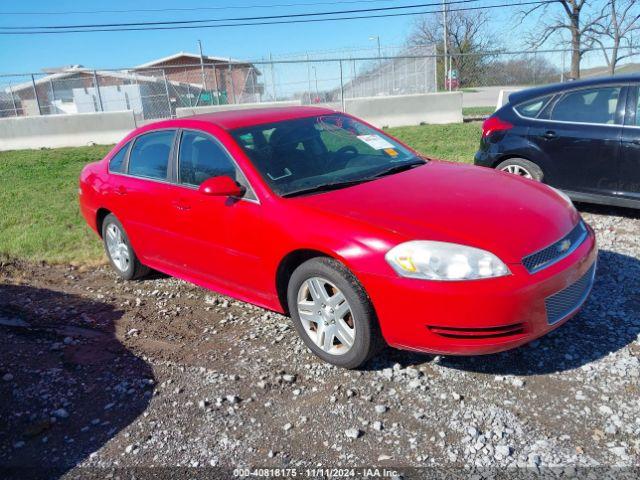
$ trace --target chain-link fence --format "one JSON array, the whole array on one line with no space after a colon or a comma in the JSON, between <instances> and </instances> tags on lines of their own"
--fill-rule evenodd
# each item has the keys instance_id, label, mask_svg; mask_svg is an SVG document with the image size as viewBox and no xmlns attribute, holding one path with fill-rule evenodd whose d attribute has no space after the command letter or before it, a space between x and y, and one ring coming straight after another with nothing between
<instances>
[{"instance_id":1,"label":"chain-link fence","mask_svg":"<svg viewBox=\"0 0 640 480\"><path fill-rule=\"evenodd\" d=\"M450 55L445 59L433 45L423 46L313 52L245 62L208 57L206 62L193 57L184 64L113 70L93 70L76 66L43 73L0 76L0 117L5 117L131 110L140 121L174 117L178 107L288 101L294 101L304 104L328 104L338 109L343 108L345 101L354 98L428 93L446 90L463 90L466 96L488 87L522 87L566 80L570 75L564 65L569 65L570 51L502 52L476 52ZM582 76L607 75L610 69L601 60L596 50L584 55ZM624 52L630 56L615 71L627 73L640 70L640 53ZM496 98L478 96L476 104L495 105Z\"/></svg>"}]
</instances>

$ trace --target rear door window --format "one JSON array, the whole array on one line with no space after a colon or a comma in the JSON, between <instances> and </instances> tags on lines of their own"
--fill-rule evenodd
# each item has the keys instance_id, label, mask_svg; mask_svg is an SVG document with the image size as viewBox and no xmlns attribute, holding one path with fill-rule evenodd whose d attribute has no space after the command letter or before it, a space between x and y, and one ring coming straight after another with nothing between
<instances>
[{"instance_id":1,"label":"rear door window","mask_svg":"<svg viewBox=\"0 0 640 480\"><path fill-rule=\"evenodd\" d=\"M560 98L555 104L550 115L551 120L563 121L581 123L604 124L615 124L617 105L621 87L601 87L597 88L583 89L567 93Z\"/></svg>"},{"instance_id":2,"label":"rear door window","mask_svg":"<svg viewBox=\"0 0 640 480\"><path fill-rule=\"evenodd\" d=\"M126 155L130 145L130 142L128 142L113 156L109 162L109 171L116 173L123 173L125 166Z\"/></svg>"},{"instance_id":3,"label":"rear door window","mask_svg":"<svg viewBox=\"0 0 640 480\"><path fill-rule=\"evenodd\" d=\"M175 130L165 130L144 134L136 139L129 156L129 163L128 174L152 179L167 180L168 172L168 163L175 135Z\"/></svg>"}]
</instances>

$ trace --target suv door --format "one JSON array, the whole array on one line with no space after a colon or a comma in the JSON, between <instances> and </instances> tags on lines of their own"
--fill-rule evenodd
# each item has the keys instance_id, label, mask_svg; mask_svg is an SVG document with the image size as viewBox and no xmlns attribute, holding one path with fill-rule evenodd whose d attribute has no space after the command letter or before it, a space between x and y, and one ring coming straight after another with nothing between
<instances>
[{"instance_id":1,"label":"suv door","mask_svg":"<svg viewBox=\"0 0 640 480\"><path fill-rule=\"evenodd\" d=\"M539 148L547 158L544 164L544 181L549 184L566 190L587 193L613 195L617 184L617 165L622 134L622 119L624 112L624 100L623 95L626 90L621 85L606 85L608 86L589 87L568 91L558 95L531 124L528 135L531 142Z\"/></svg>"},{"instance_id":2,"label":"suv door","mask_svg":"<svg viewBox=\"0 0 640 480\"><path fill-rule=\"evenodd\" d=\"M625 120L625 125L623 129L621 151L619 165L619 196L633 200L640 201L640 94L638 85L628 86L627 106Z\"/></svg>"}]
</instances>

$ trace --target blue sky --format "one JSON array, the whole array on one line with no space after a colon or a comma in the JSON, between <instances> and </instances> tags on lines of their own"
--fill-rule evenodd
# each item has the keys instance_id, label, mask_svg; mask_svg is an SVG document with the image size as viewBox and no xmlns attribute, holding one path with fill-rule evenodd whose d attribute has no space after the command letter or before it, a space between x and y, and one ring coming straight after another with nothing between
<instances>
[{"instance_id":1,"label":"blue sky","mask_svg":"<svg viewBox=\"0 0 640 480\"><path fill-rule=\"evenodd\" d=\"M231 28L137 32L95 33L55 35L0 36L0 73L18 73L38 71L44 67L78 64L96 68L116 68L136 65L180 51L197 52L197 39L202 40L206 54L255 60L274 55L313 51L373 46L369 36L380 35L382 45L398 45L403 43L414 22L414 16L334 22ZM23 26L195 19L282 14L381 7L431 2L427 0L405 0L397 1L373 0L331 5L302 5L277 8L257 8L180 12L84 14L54 15L6 15L5 12L25 12L95 10L114 10L156 8L282 4L328 2L332 0L222 0L208 2L204 0L139 0L135 2L120 0L101 1L95 0L76 1L66 0L29 0L21 2L3 2L0 8L0 26ZM516 9L492 9L494 26L513 25L512 15ZM505 3L500 0L480 0L479 4Z\"/></svg>"}]
</instances>

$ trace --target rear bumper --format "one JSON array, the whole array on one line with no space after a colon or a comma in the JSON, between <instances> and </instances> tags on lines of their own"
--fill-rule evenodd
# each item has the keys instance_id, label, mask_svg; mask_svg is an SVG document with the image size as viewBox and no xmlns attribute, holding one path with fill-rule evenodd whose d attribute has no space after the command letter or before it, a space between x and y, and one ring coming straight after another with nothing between
<instances>
[{"instance_id":1,"label":"rear bumper","mask_svg":"<svg viewBox=\"0 0 640 480\"><path fill-rule=\"evenodd\" d=\"M487 150L478 150L474 156L474 165L488 167L492 167L497 159Z\"/></svg>"},{"instance_id":2,"label":"rear bumper","mask_svg":"<svg viewBox=\"0 0 640 480\"><path fill-rule=\"evenodd\" d=\"M374 304L383 335L388 344L397 348L440 354L465 355L489 354L514 348L527 343L555 329L575 315L588 296L593 280L589 277L582 296L574 298L575 304L562 311L562 316L552 323L548 320L546 300L591 275L590 269L595 267L597 249L593 232L590 228L587 238L571 255L541 271L531 274L520 264L509 265L512 275L495 279L463 282L434 282L390 276L366 275L361 279Z\"/></svg>"}]
</instances>

